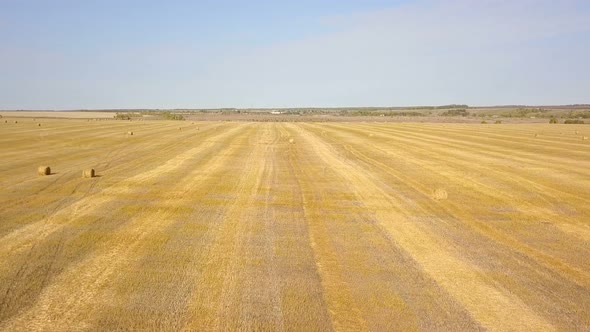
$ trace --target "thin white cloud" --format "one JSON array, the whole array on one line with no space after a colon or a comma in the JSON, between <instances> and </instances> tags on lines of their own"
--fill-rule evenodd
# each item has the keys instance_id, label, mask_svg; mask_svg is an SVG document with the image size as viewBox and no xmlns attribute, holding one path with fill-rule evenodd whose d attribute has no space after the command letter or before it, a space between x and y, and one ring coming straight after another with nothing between
<instances>
[{"instance_id":1,"label":"thin white cloud","mask_svg":"<svg viewBox=\"0 0 590 332\"><path fill-rule=\"evenodd\" d=\"M323 105L386 105L464 102L479 104L494 103L552 103L582 101L587 96L578 83L590 83L579 79L581 73L590 74L588 64L581 61L575 72L567 63L580 58L550 40L590 31L590 12L578 10L575 2L528 1L423 1L416 3L374 12L329 18L324 21L340 28L337 32L312 38L257 49L248 54L234 57L235 61L215 70L225 79L238 81L248 79L248 91L253 92L250 105L292 105L317 103ZM588 54L590 50L588 41L581 40L575 51ZM575 82L568 91L556 87ZM557 68L542 75L544 70L552 66Z\"/></svg>"}]
</instances>

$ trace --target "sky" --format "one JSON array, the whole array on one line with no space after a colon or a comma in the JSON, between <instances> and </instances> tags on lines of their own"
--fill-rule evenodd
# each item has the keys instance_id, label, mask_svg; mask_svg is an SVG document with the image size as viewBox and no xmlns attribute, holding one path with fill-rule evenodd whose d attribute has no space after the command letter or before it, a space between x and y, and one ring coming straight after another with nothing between
<instances>
[{"instance_id":1,"label":"sky","mask_svg":"<svg viewBox=\"0 0 590 332\"><path fill-rule=\"evenodd\" d=\"M236 1L70 0L0 0L0 109L201 108L250 108L439 105L455 103L474 105L546 105L590 103L590 0L363 0Z\"/></svg>"}]
</instances>

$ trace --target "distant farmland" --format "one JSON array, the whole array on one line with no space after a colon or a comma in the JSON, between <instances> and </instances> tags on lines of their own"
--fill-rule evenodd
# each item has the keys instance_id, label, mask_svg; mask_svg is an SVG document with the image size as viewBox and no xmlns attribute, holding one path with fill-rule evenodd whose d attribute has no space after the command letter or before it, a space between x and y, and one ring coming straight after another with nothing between
<instances>
[{"instance_id":1,"label":"distant farmland","mask_svg":"<svg viewBox=\"0 0 590 332\"><path fill-rule=\"evenodd\" d=\"M7 117L16 117L39 118L59 118L82 119L94 118L101 119L105 119L107 118L112 119L116 112L105 112L93 111L89 112L75 111L28 111L24 112L4 111L0 111L0 116Z\"/></svg>"},{"instance_id":2,"label":"distant farmland","mask_svg":"<svg viewBox=\"0 0 590 332\"><path fill-rule=\"evenodd\" d=\"M590 145L589 125L515 124L206 122L174 121L110 121L15 119L4 114L0 125L0 331L147 330L269 330L405 331L510 330L590 330ZM96 169L96 178L82 178L83 169ZM37 175L38 166L51 166L50 175Z\"/></svg>"}]
</instances>

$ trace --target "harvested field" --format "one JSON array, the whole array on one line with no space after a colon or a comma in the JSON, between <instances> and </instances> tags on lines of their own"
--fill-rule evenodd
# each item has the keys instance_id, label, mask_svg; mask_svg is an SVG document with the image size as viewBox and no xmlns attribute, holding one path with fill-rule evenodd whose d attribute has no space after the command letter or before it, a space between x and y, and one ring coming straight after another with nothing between
<instances>
[{"instance_id":1,"label":"harvested field","mask_svg":"<svg viewBox=\"0 0 590 332\"><path fill-rule=\"evenodd\" d=\"M401 331L516 330L590 330L590 140L590 125L502 124L203 122L181 131L175 121L99 121L44 119L42 128L32 121L0 125L0 331L152 330L273 330ZM94 167L100 176L85 180L79 172ZM35 175L38 165L51 165L51 175ZM135 132L132 139L123 133Z\"/></svg>"},{"instance_id":2,"label":"harvested field","mask_svg":"<svg viewBox=\"0 0 590 332\"><path fill-rule=\"evenodd\" d=\"M112 119L115 113L111 112L85 111L87 112L77 111L0 111L0 116L7 117L32 118L47 118L90 119Z\"/></svg>"}]
</instances>

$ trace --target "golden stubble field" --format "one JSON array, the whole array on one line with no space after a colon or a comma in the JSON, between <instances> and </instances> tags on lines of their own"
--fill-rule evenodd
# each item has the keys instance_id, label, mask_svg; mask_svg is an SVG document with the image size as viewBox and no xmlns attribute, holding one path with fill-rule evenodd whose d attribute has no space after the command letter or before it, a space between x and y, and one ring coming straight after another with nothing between
<instances>
[{"instance_id":1,"label":"golden stubble field","mask_svg":"<svg viewBox=\"0 0 590 332\"><path fill-rule=\"evenodd\" d=\"M40 127L31 119L1 119L0 128L0 331L150 330L286 330L391 331L524 330L528 331L590 330L590 139L590 125L513 125L332 123L128 122L43 119ZM93 166L99 177L82 179L81 171ZM53 175L36 176L39 165L51 166Z\"/></svg>"}]
</instances>

